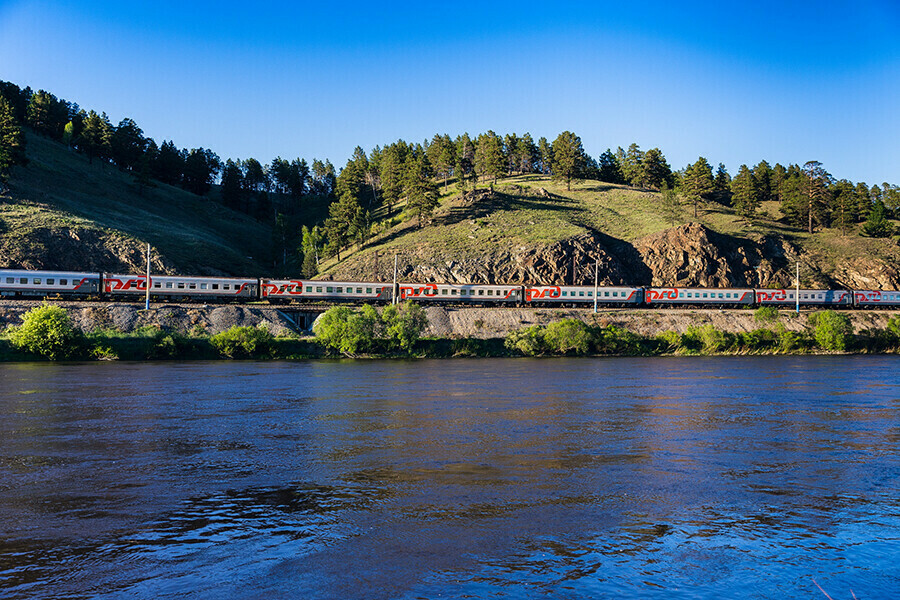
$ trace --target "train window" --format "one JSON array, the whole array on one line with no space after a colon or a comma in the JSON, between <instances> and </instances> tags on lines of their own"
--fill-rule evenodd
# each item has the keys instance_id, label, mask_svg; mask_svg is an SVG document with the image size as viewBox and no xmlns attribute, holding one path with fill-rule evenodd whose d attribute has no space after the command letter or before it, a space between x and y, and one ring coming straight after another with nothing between
<instances>
[{"instance_id":1,"label":"train window","mask_svg":"<svg viewBox=\"0 0 900 600\"><path fill-rule=\"evenodd\" d=\"M326 287L326 293L333 293L333 287Z\"/></svg>"},{"instance_id":2,"label":"train window","mask_svg":"<svg viewBox=\"0 0 900 600\"><path fill-rule=\"evenodd\" d=\"M460 295L463 296L467 295L467 290L465 289L461 289L460 291Z\"/></svg>"},{"instance_id":3,"label":"train window","mask_svg":"<svg viewBox=\"0 0 900 600\"><path fill-rule=\"evenodd\" d=\"M690 292L687 293L687 298L691 298L692 297L692 293Z\"/></svg>"},{"instance_id":4,"label":"train window","mask_svg":"<svg viewBox=\"0 0 900 600\"><path fill-rule=\"evenodd\" d=\"M366 293L368 294L372 293L372 288L366 288ZM308 291L311 291L311 289L308 289Z\"/></svg>"},{"instance_id":5,"label":"train window","mask_svg":"<svg viewBox=\"0 0 900 600\"><path fill-rule=\"evenodd\" d=\"M457 291L456 289L452 289L451 291L451 295L457 295Z\"/></svg>"},{"instance_id":6,"label":"train window","mask_svg":"<svg viewBox=\"0 0 900 600\"><path fill-rule=\"evenodd\" d=\"M323 292L322 291L322 287L318 286L316 288L316 292L319 293Z\"/></svg>"},{"instance_id":7,"label":"train window","mask_svg":"<svg viewBox=\"0 0 900 600\"><path fill-rule=\"evenodd\" d=\"M15 279L11 277L7 277L6 279L6 283L8 284L12 284L15 283Z\"/></svg>"},{"instance_id":8,"label":"train window","mask_svg":"<svg viewBox=\"0 0 900 600\"><path fill-rule=\"evenodd\" d=\"M59 285L64 286L68 285L68 281L65 279L60 279Z\"/></svg>"},{"instance_id":9,"label":"train window","mask_svg":"<svg viewBox=\"0 0 900 600\"><path fill-rule=\"evenodd\" d=\"M206 283L201 283L200 285L200 289L204 290L208 289L208 284Z\"/></svg>"},{"instance_id":10,"label":"train window","mask_svg":"<svg viewBox=\"0 0 900 600\"><path fill-rule=\"evenodd\" d=\"M363 292L363 288L360 287L356 289L356 293L358 294L362 294Z\"/></svg>"},{"instance_id":11,"label":"train window","mask_svg":"<svg viewBox=\"0 0 900 600\"><path fill-rule=\"evenodd\" d=\"M442 289L441 292L442 295L448 295L448 290L446 289Z\"/></svg>"},{"instance_id":12,"label":"train window","mask_svg":"<svg viewBox=\"0 0 900 600\"><path fill-rule=\"evenodd\" d=\"M161 288L161 283L159 282L154 282L153 285L154 288Z\"/></svg>"},{"instance_id":13,"label":"train window","mask_svg":"<svg viewBox=\"0 0 900 600\"><path fill-rule=\"evenodd\" d=\"M610 293L611 292L606 291L605 293L604 291L604 297L609 297Z\"/></svg>"},{"instance_id":14,"label":"train window","mask_svg":"<svg viewBox=\"0 0 900 600\"><path fill-rule=\"evenodd\" d=\"M588 297L593 297L593 292L590 291L587 293Z\"/></svg>"},{"instance_id":15,"label":"train window","mask_svg":"<svg viewBox=\"0 0 900 600\"><path fill-rule=\"evenodd\" d=\"M492 296L493 294L493 290L487 290L487 295Z\"/></svg>"},{"instance_id":16,"label":"train window","mask_svg":"<svg viewBox=\"0 0 900 600\"><path fill-rule=\"evenodd\" d=\"M166 281L165 286L168 289L172 289L173 285L173 283L171 282L167 282Z\"/></svg>"},{"instance_id":17,"label":"train window","mask_svg":"<svg viewBox=\"0 0 900 600\"><path fill-rule=\"evenodd\" d=\"M618 297L618 293L617 291L613 291L612 294L613 297Z\"/></svg>"},{"instance_id":18,"label":"train window","mask_svg":"<svg viewBox=\"0 0 900 600\"><path fill-rule=\"evenodd\" d=\"M20 278L19 284L26 284L28 283L28 279L26 278Z\"/></svg>"},{"instance_id":19,"label":"train window","mask_svg":"<svg viewBox=\"0 0 900 600\"><path fill-rule=\"evenodd\" d=\"M484 291L485 290L482 289L478 290L478 295L484 295Z\"/></svg>"},{"instance_id":20,"label":"train window","mask_svg":"<svg viewBox=\"0 0 900 600\"><path fill-rule=\"evenodd\" d=\"M343 293L343 288L341 287L336 287L336 293Z\"/></svg>"},{"instance_id":21,"label":"train window","mask_svg":"<svg viewBox=\"0 0 900 600\"><path fill-rule=\"evenodd\" d=\"M33 284L41 284L41 279L39 278L34 278L33 280Z\"/></svg>"},{"instance_id":22,"label":"train window","mask_svg":"<svg viewBox=\"0 0 900 600\"><path fill-rule=\"evenodd\" d=\"M219 288L219 284L215 283L211 284L211 289L214 290L218 290Z\"/></svg>"},{"instance_id":23,"label":"train window","mask_svg":"<svg viewBox=\"0 0 900 600\"><path fill-rule=\"evenodd\" d=\"M54 285L55 281L55 280L51 278L52 279L47 279L46 283L48 284L46 285Z\"/></svg>"},{"instance_id":24,"label":"train window","mask_svg":"<svg viewBox=\"0 0 900 600\"><path fill-rule=\"evenodd\" d=\"M584 292L582 291L579 292L579 297L584 297Z\"/></svg>"},{"instance_id":25,"label":"train window","mask_svg":"<svg viewBox=\"0 0 900 600\"><path fill-rule=\"evenodd\" d=\"M719 298L723 298L725 296L721 293L719 293L718 296Z\"/></svg>"},{"instance_id":26,"label":"train window","mask_svg":"<svg viewBox=\"0 0 900 600\"><path fill-rule=\"evenodd\" d=\"M190 283L189 285L189 289L193 290L197 289L197 284L195 283Z\"/></svg>"},{"instance_id":27,"label":"train window","mask_svg":"<svg viewBox=\"0 0 900 600\"><path fill-rule=\"evenodd\" d=\"M176 284L178 289L183 289L185 288L185 284L183 282L180 282Z\"/></svg>"}]
</instances>

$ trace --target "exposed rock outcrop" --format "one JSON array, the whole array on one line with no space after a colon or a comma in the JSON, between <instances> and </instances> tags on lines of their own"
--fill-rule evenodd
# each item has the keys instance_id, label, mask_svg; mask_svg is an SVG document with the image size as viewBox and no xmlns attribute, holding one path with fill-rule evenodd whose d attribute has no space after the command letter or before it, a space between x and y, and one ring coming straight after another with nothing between
<instances>
[{"instance_id":1,"label":"exposed rock outcrop","mask_svg":"<svg viewBox=\"0 0 900 600\"><path fill-rule=\"evenodd\" d=\"M108 231L73 226L69 227L46 227L33 229L26 235L10 236L0 236L0 262L5 268L20 269L116 272L121 273L142 273L146 267L146 245L139 240ZM154 273L173 273L177 272L167 260L155 253L152 262Z\"/></svg>"}]
</instances>

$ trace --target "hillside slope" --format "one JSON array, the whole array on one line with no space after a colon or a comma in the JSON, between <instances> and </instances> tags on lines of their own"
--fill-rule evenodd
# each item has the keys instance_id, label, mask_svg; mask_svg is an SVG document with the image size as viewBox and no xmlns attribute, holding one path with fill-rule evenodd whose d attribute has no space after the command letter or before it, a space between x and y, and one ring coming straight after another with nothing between
<instances>
[{"instance_id":1,"label":"hillside slope","mask_svg":"<svg viewBox=\"0 0 900 600\"><path fill-rule=\"evenodd\" d=\"M154 270L167 273L200 274L253 275L265 273L271 248L272 230L253 219L225 208L220 204L165 184L158 184L140 191L131 176L97 160L89 164L87 157L69 150L59 143L27 133L28 166L13 169L9 195L0 196L0 267L119 271L143 271L146 242L154 247Z\"/></svg>"},{"instance_id":2,"label":"hillside slope","mask_svg":"<svg viewBox=\"0 0 900 600\"><path fill-rule=\"evenodd\" d=\"M594 262L598 262L600 284L781 287L793 284L796 262L800 262L801 285L896 289L900 284L900 251L895 240L862 238L854 231L822 230L811 235L778 222L778 204L770 203L752 223L737 216L730 208L710 203L702 205L696 218L690 205L665 206L659 193L591 181L573 184L571 191L546 177L532 175L504 180L494 189L443 196L441 205L427 225L419 229L411 218L380 234L363 247L324 264L325 275L338 279L391 279L395 253L399 258L401 279L413 281L500 283L594 283Z\"/></svg>"}]
</instances>

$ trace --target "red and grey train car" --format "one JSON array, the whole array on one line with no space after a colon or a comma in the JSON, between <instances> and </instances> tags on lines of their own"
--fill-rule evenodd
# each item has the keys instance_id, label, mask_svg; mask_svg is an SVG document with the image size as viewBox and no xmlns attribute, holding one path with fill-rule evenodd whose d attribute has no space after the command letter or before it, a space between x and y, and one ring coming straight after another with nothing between
<instances>
[{"instance_id":1,"label":"red and grey train car","mask_svg":"<svg viewBox=\"0 0 900 600\"><path fill-rule=\"evenodd\" d=\"M527 285L400 283L396 291L399 300L412 300L424 304L441 304L503 306L589 306L595 302L602 307L745 307L769 305L791 307L797 305L798 291L793 289L662 287ZM389 302L395 294L393 284L382 282L325 281L298 279L269 279L156 275L150 278L150 295L157 300L242 301L261 300L273 302ZM147 293L147 278L142 275L112 274L64 271L39 271L0 269L0 296L40 298L67 297L71 298L138 299ZM900 308L900 291L800 289L799 304L806 307Z\"/></svg>"}]
</instances>

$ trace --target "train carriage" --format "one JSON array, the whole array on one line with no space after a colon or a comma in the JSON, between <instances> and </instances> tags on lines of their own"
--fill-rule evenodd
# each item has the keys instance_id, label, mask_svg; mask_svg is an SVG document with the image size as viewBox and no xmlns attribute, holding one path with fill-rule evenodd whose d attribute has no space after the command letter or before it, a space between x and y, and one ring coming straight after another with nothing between
<instances>
[{"instance_id":1,"label":"train carriage","mask_svg":"<svg viewBox=\"0 0 900 600\"><path fill-rule=\"evenodd\" d=\"M39 271L4 269L0 269L0 295L5 296L31 297L66 296L88 296L98 294L101 286L101 275L97 273L62 271Z\"/></svg>"},{"instance_id":2,"label":"train carriage","mask_svg":"<svg viewBox=\"0 0 900 600\"><path fill-rule=\"evenodd\" d=\"M807 306L852 306L853 296L848 290L800 289L799 294L800 305ZM755 289L757 305L797 305L797 291L793 289Z\"/></svg>"},{"instance_id":3,"label":"train carriage","mask_svg":"<svg viewBox=\"0 0 900 600\"><path fill-rule=\"evenodd\" d=\"M477 284L440 284L434 283L420 284L400 283L399 288L399 299L433 303L481 303L514 304L522 302L522 287L511 285Z\"/></svg>"},{"instance_id":4,"label":"train carriage","mask_svg":"<svg viewBox=\"0 0 900 600\"><path fill-rule=\"evenodd\" d=\"M242 278L191 277L156 275L150 277L150 294L155 297L206 299L235 299L252 300L258 298L258 280ZM147 278L141 275L107 274L103 277L103 292L112 298L145 295Z\"/></svg>"},{"instance_id":5,"label":"train carriage","mask_svg":"<svg viewBox=\"0 0 900 600\"><path fill-rule=\"evenodd\" d=\"M853 293L853 304L858 307L878 308L879 307L896 307L900 306L900 292L896 291L872 290L855 290Z\"/></svg>"},{"instance_id":6,"label":"train carriage","mask_svg":"<svg viewBox=\"0 0 900 600\"><path fill-rule=\"evenodd\" d=\"M755 302L753 289L735 288L684 288L673 287L669 288L645 288L645 301L648 306L702 305L713 306L752 306Z\"/></svg>"},{"instance_id":7,"label":"train carriage","mask_svg":"<svg viewBox=\"0 0 900 600\"><path fill-rule=\"evenodd\" d=\"M578 304L594 304L594 286L525 286L525 302L531 304L561 305L569 303ZM643 301L643 288L635 287L597 287L597 303L605 306L628 305L640 305Z\"/></svg>"},{"instance_id":8,"label":"train carriage","mask_svg":"<svg viewBox=\"0 0 900 600\"><path fill-rule=\"evenodd\" d=\"M284 279L261 279L260 284L260 298L269 300L290 301L316 300L321 301L390 301L392 294L392 285L381 282L318 281L314 280Z\"/></svg>"}]
</instances>

